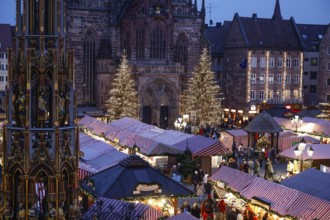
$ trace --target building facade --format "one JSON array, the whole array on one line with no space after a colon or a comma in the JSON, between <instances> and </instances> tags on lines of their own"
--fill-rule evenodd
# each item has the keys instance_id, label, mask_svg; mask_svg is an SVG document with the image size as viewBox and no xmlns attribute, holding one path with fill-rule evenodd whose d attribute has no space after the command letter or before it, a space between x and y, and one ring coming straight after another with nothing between
<instances>
[{"instance_id":1,"label":"building facade","mask_svg":"<svg viewBox=\"0 0 330 220\"><path fill-rule=\"evenodd\" d=\"M109 91L118 66L121 55L125 52L132 67L133 73L137 86L139 105L139 117L144 122L157 125L161 127L173 127L174 122L179 114L180 98L185 83L199 59L200 53L205 41L203 37L205 10L204 0L201 7L201 11L197 11L197 4L191 0L175 0L171 1L159 0L118 0L96 1L82 1L70 0L67 6L67 18L68 44L75 49L75 65L77 96L77 104L93 104L102 109L105 109L105 103L109 97Z\"/></svg>"},{"instance_id":2,"label":"building facade","mask_svg":"<svg viewBox=\"0 0 330 220\"><path fill-rule=\"evenodd\" d=\"M324 34L320 44L320 65L318 82L319 86L318 94L319 96L320 102L326 103L330 103L330 26L329 24L326 31Z\"/></svg>"},{"instance_id":3,"label":"building facade","mask_svg":"<svg viewBox=\"0 0 330 220\"><path fill-rule=\"evenodd\" d=\"M15 36L12 48L8 49L8 78L6 100L6 119L3 131L3 145L2 153L3 157L1 198L3 202L3 216L7 219L77 219L79 214L77 187L78 187L77 176L79 156L79 148L78 131L75 124L76 112L75 100L74 61L73 49L67 49L66 38L66 28L65 21L66 17L64 0L54 1L34 0L36 1L17 0Z\"/></svg>"},{"instance_id":4,"label":"building facade","mask_svg":"<svg viewBox=\"0 0 330 220\"><path fill-rule=\"evenodd\" d=\"M218 27L219 31L224 33L218 35L225 39L221 48L214 48L214 52L219 52L218 56L223 56L222 59L215 56L214 60L221 61L222 67L217 68L224 95L223 105L225 114L225 119L231 119L239 123L253 116L263 108L282 107L293 109L301 109L303 100L302 89L303 57L303 49L301 41L297 32L297 26L293 18L289 20L284 20L281 15L279 1L277 0L272 18L259 18L254 14L250 17L241 17L236 13L232 21L223 23L224 25Z\"/></svg>"},{"instance_id":5,"label":"building facade","mask_svg":"<svg viewBox=\"0 0 330 220\"><path fill-rule=\"evenodd\" d=\"M318 88L320 73L319 74L320 66L320 43L323 38L325 32L327 28L327 25L316 25L302 24L298 24L299 34L302 40L304 53L304 61L303 66L304 64L303 77L303 103L305 107L317 106L321 99L318 94Z\"/></svg>"},{"instance_id":6,"label":"building facade","mask_svg":"<svg viewBox=\"0 0 330 220\"><path fill-rule=\"evenodd\" d=\"M0 74L0 104L3 109L4 107L5 101L4 99L6 87L6 85L8 78L8 56L7 47L11 47L12 37L12 29L10 25L8 24L0 24Z\"/></svg>"}]
</instances>

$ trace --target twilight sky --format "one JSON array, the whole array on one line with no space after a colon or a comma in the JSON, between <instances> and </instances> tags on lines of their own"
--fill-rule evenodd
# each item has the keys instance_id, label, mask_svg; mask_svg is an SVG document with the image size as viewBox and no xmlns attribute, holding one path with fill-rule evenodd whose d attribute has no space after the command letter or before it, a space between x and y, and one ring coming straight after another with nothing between
<instances>
[{"instance_id":1,"label":"twilight sky","mask_svg":"<svg viewBox=\"0 0 330 220\"><path fill-rule=\"evenodd\" d=\"M242 17L250 17L255 12L259 18L270 18L272 17L276 0L205 0L206 12L206 23L209 24L210 16L214 24L217 22L222 22L225 20L232 20L236 12ZM280 0L281 11L283 19L290 19L290 17L294 17L296 23L301 24L330 24L330 0ZM0 23L5 23L13 25L15 24L15 0L0 0ZM201 5L202 0L197 0L199 9ZM211 7L211 13L209 12Z\"/></svg>"}]
</instances>

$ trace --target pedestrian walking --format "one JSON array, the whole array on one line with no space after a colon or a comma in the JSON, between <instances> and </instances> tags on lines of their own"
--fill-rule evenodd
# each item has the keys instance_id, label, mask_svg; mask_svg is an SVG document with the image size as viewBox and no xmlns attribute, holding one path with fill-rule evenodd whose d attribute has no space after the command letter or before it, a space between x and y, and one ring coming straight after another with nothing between
<instances>
[{"instance_id":1,"label":"pedestrian walking","mask_svg":"<svg viewBox=\"0 0 330 220\"><path fill-rule=\"evenodd\" d=\"M249 170L250 168L246 160L243 161L242 171L246 173L249 173Z\"/></svg>"},{"instance_id":2,"label":"pedestrian walking","mask_svg":"<svg viewBox=\"0 0 330 220\"><path fill-rule=\"evenodd\" d=\"M236 208L235 207L231 207L230 211L227 213L227 217L226 220L237 220L238 218L236 211ZM243 219L244 218L240 219L243 220Z\"/></svg>"},{"instance_id":3,"label":"pedestrian walking","mask_svg":"<svg viewBox=\"0 0 330 220\"><path fill-rule=\"evenodd\" d=\"M258 176L259 178L260 174L259 176L260 170L260 164L258 159L256 159L254 165L254 175Z\"/></svg>"},{"instance_id":4,"label":"pedestrian walking","mask_svg":"<svg viewBox=\"0 0 330 220\"><path fill-rule=\"evenodd\" d=\"M249 174L252 175L254 174L254 167L255 165L251 157L248 162L249 168Z\"/></svg>"},{"instance_id":5,"label":"pedestrian walking","mask_svg":"<svg viewBox=\"0 0 330 220\"><path fill-rule=\"evenodd\" d=\"M188 200L185 200L183 204L182 203L180 210L181 208L181 213L184 212L190 212L191 211L191 207Z\"/></svg>"},{"instance_id":6,"label":"pedestrian walking","mask_svg":"<svg viewBox=\"0 0 330 220\"><path fill-rule=\"evenodd\" d=\"M202 215L203 219L204 220L213 220L214 216L213 214L214 208L214 202L210 195L209 195L207 199L203 202L201 210Z\"/></svg>"},{"instance_id":7,"label":"pedestrian walking","mask_svg":"<svg viewBox=\"0 0 330 220\"><path fill-rule=\"evenodd\" d=\"M224 200L222 198L217 205L216 203L216 205L214 215L214 220L225 220L226 212L227 205L226 204Z\"/></svg>"},{"instance_id":8,"label":"pedestrian walking","mask_svg":"<svg viewBox=\"0 0 330 220\"><path fill-rule=\"evenodd\" d=\"M273 179L274 171L270 158L267 158L265 166L265 173L264 178L267 180L271 180Z\"/></svg>"},{"instance_id":9,"label":"pedestrian walking","mask_svg":"<svg viewBox=\"0 0 330 220\"><path fill-rule=\"evenodd\" d=\"M193 207L192 207L190 212L191 214L192 215L197 218L199 219L201 216L201 210L199 206L198 207L198 203L195 202L193 205Z\"/></svg>"},{"instance_id":10,"label":"pedestrian walking","mask_svg":"<svg viewBox=\"0 0 330 220\"><path fill-rule=\"evenodd\" d=\"M205 190L203 182L199 182L197 186L196 193L196 194L198 198L198 202L200 203L204 200Z\"/></svg>"}]
</instances>

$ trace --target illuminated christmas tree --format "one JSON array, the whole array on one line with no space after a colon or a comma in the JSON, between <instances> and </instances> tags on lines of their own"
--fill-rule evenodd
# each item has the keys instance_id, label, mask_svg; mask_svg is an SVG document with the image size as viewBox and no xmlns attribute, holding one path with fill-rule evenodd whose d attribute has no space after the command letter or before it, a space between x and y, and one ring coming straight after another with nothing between
<instances>
[{"instance_id":1,"label":"illuminated christmas tree","mask_svg":"<svg viewBox=\"0 0 330 220\"><path fill-rule=\"evenodd\" d=\"M206 48L204 48L200 57L199 62L193 72L191 77L188 82L187 87L183 97L183 102L182 108L184 112L195 118L195 125L202 126L207 125L218 124L220 120L222 115L222 111L220 99L219 100L220 89L215 79L214 73L211 69L211 59Z\"/></svg>"},{"instance_id":2,"label":"illuminated christmas tree","mask_svg":"<svg viewBox=\"0 0 330 220\"><path fill-rule=\"evenodd\" d=\"M107 110L109 117L110 121L116 120L124 117L128 117L137 118L138 108L138 103L136 87L135 81L133 80L132 75L131 67L129 66L128 61L126 55L122 55L120 66L117 71L116 77L112 85L112 88L109 93L110 97L106 102Z\"/></svg>"}]
</instances>

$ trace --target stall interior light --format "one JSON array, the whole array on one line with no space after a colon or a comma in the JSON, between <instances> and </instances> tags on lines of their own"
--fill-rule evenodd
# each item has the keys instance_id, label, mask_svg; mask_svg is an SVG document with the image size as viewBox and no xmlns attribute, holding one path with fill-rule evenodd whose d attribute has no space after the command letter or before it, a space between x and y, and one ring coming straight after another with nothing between
<instances>
[{"instance_id":1,"label":"stall interior light","mask_svg":"<svg viewBox=\"0 0 330 220\"><path fill-rule=\"evenodd\" d=\"M189 115L187 114L183 114L183 120L186 120L184 121L189 120Z\"/></svg>"},{"instance_id":2,"label":"stall interior light","mask_svg":"<svg viewBox=\"0 0 330 220\"><path fill-rule=\"evenodd\" d=\"M311 158L312 158L314 151L314 149L310 146L307 151L308 156Z\"/></svg>"},{"instance_id":3,"label":"stall interior light","mask_svg":"<svg viewBox=\"0 0 330 220\"><path fill-rule=\"evenodd\" d=\"M304 138L302 138L298 145L299 146L299 150L302 151L304 151L306 146L306 142Z\"/></svg>"},{"instance_id":4,"label":"stall interior light","mask_svg":"<svg viewBox=\"0 0 330 220\"><path fill-rule=\"evenodd\" d=\"M302 152L297 145L295 149L294 148L294 153L296 157L299 157L300 156Z\"/></svg>"},{"instance_id":5,"label":"stall interior light","mask_svg":"<svg viewBox=\"0 0 330 220\"><path fill-rule=\"evenodd\" d=\"M178 121L181 125L183 119L181 115L178 117Z\"/></svg>"}]
</instances>

